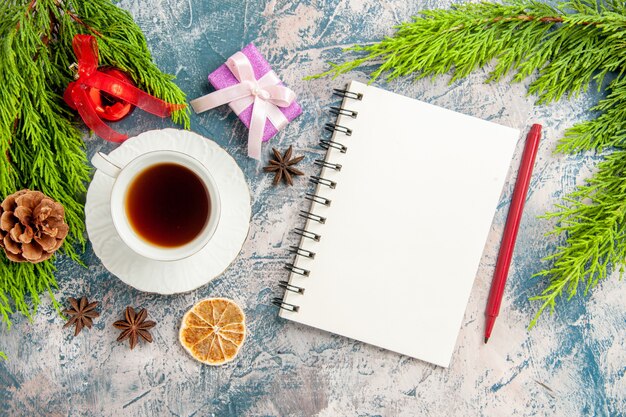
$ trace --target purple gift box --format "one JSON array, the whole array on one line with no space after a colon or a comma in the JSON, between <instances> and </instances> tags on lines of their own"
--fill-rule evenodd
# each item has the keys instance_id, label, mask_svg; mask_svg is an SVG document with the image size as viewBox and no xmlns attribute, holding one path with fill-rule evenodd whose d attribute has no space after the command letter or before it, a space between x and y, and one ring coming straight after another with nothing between
<instances>
[{"instance_id":1,"label":"purple gift box","mask_svg":"<svg viewBox=\"0 0 626 417\"><path fill-rule=\"evenodd\" d=\"M249 60L253 68L256 80L259 79L272 70L269 64L252 43L250 43L241 50L241 51ZM211 85L217 90L223 89L239 83L239 82L227 66L223 64L210 74L209 73L208 79ZM295 100L290 106L279 109L290 122L302 113L302 109ZM262 141L266 142L278 133L276 127L267 118ZM249 128L252 115L253 103L238 115L239 119ZM281 81L280 85L284 85Z\"/></svg>"}]
</instances>

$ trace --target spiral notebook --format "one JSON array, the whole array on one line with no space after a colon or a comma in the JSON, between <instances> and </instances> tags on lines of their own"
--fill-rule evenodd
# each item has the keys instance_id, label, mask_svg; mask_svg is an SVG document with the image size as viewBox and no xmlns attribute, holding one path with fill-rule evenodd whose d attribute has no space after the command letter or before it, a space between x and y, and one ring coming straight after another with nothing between
<instances>
[{"instance_id":1,"label":"spiral notebook","mask_svg":"<svg viewBox=\"0 0 626 417\"><path fill-rule=\"evenodd\" d=\"M445 367L449 365L473 283L519 135L518 130L468 116L357 82L353 80L345 90L335 90L343 99L342 107L331 107L337 122L325 125L332 135L319 143L327 151L324 159L315 160L321 172L309 179L317 185L314 193L305 194L311 208L300 213L302 223L293 230L301 237L299 245L290 248L295 260L285 266L290 272L288 280L279 282L285 295L272 301L280 307L281 317L351 338Z\"/></svg>"}]
</instances>

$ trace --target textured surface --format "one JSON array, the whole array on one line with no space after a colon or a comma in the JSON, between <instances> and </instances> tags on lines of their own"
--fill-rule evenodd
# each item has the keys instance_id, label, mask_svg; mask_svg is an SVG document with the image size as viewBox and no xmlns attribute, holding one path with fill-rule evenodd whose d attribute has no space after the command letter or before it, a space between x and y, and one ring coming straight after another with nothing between
<instances>
[{"instance_id":1,"label":"textured surface","mask_svg":"<svg viewBox=\"0 0 626 417\"><path fill-rule=\"evenodd\" d=\"M409 79L379 85L396 92L524 130L536 121L544 124L545 130L500 317L490 344L482 345L483 312L522 146L518 147L466 312L451 367L447 370L279 319L269 301L278 280L287 276L281 265L291 258L285 248L296 240L290 229L301 224L297 211L306 205L301 196L310 186L301 178L293 188L271 187L271 177L261 171L262 165L245 157L246 129L226 107L192 117L192 129L219 142L240 164L249 182L254 207L250 235L234 265L210 284L188 294L160 296L137 292L106 272L89 247L84 257L88 270L61 259L58 264L59 299L86 294L102 302L100 317L74 340L46 298L33 323L16 316L10 333L3 330L1 345L11 360L0 363L0 413L8 415L36 415L238 416L242 415L321 416L443 416L626 415L626 286L614 277L601 284L587 299L578 297L559 307L557 317L544 317L531 333L525 329L538 306L526 300L545 284L529 277L543 266L540 259L551 251L557 242L542 237L552 224L536 218L593 171L595 156L569 157L552 155L553 146L566 127L590 116L585 110L599 98L592 94L548 106L534 107L532 97L525 97L525 85L483 84L485 73L480 72L450 86L445 78L415 82ZM301 77L325 69L325 61L338 58L341 47L357 42L371 42L392 33L392 27L422 9L448 6L451 2L440 0L277 1L123 0L119 5L130 10L144 30L159 67L178 76L178 82L191 99L210 91L205 77L235 51L253 40L280 76L296 93L305 112L269 143L282 149L291 144L306 157L302 167L308 175L317 172L311 161L322 152L316 145L329 118L326 107L337 102L330 92L349 78L304 82ZM217 369L192 361L176 340L181 316L197 301L208 296L232 298L245 308L249 333L237 360ZM147 308L158 325L153 331L154 341L129 351L127 345L114 342L118 332L111 326L127 304ZM137 111L119 127L131 135L170 124ZM89 152L112 150L114 146L88 136ZM394 154L381 140L381 157ZM367 77L357 71L350 76L362 81Z\"/></svg>"}]
</instances>

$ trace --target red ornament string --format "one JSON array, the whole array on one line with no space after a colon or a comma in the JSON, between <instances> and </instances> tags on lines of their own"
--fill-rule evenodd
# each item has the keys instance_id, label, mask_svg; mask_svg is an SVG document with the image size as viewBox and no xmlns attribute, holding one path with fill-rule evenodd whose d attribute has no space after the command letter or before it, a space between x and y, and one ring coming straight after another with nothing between
<instances>
[{"instance_id":1,"label":"red ornament string","mask_svg":"<svg viewBox=\"0 0 626 417\"><path fill-rule=\"evenodd\" d=\"M168 103L149 94L135 87L125 73L113 68L105 68L98 71L98 48L96 39L90 35L76 35L73 40L73 47L77 60L77 74L76 81L70 83L64 93L64 100L72 108L77 110L85 124L99 136L108 141L119 142L126 140L128 136L118 132L109 127L102 119L116 121L126 116L134 105L152 114L162 117L169 117L173 111L181 109L186 105ZM102 104L102 92L113 98L111 105Z\"/></svg>"}]
</instances>

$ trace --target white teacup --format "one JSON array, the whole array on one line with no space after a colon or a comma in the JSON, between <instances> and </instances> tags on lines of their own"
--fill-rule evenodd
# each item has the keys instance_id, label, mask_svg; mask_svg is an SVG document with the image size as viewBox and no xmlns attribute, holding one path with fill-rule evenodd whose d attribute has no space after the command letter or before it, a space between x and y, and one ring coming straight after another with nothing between
<instances>
[{"instance_id":1,"label":"white teacup","mask_svg":"<svg viewBox=\"0 0 626 417\"><path fill-rule=\"evenodd\" d=\"M111 194L111 212L114 225L120 237L128 247L140 255L150 259L161 261L176 261L190 256L201 250L210 240L218 226L220 215L220 197L216 183L205 166L193 157L180 152L163 150L146 153L137 157L124 166L120 166L110 160L108 156L100 152L96 153L91 161L96 168L105 174L115 179ZM210 203L209 214L204 225L197 235L190 241L180 246L166 247L155 244L142 237L133 227L126 212L128 192L131 185L138 176L149 168L163 163L180 165L192 171L200 180L204 186ZM180 215L184 215L183 209Z\"/></svg>"}]
</instances>

